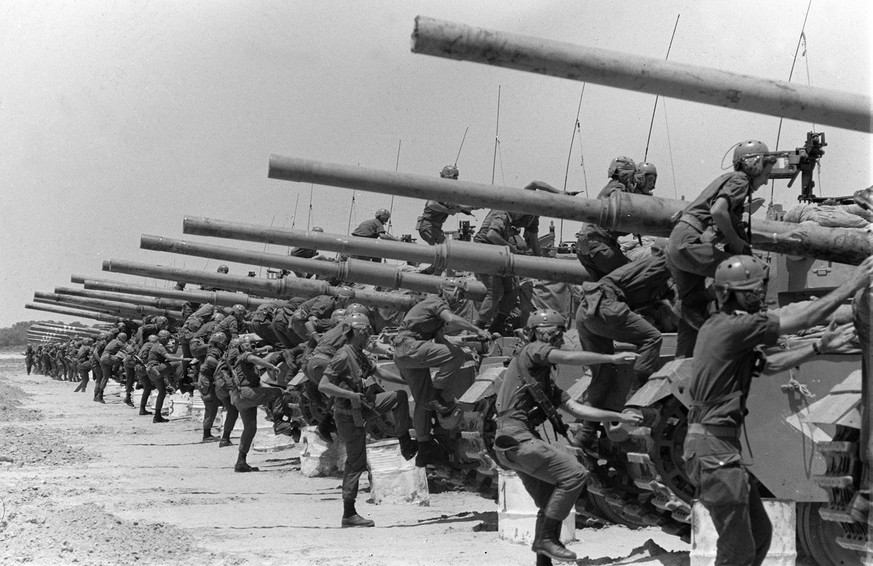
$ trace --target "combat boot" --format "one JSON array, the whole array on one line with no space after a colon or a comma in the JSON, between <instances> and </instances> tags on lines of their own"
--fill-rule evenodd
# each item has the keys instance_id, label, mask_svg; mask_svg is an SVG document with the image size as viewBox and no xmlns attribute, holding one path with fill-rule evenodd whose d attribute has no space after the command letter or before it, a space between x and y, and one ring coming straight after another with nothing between
<instances>
[{"instance_id":1,"label":"combat boot","mask_svg":"<svg viewBox=\"0 0 873 566\"><path fill-rule=\"evenodd\" d=\"M412 459L418 453L418 443L412 440L409 434L405 433L398 438L402 457L406 460Z\"/></svg>"},{"instance_id":2,"label":"combat boot","mask_svg":"<svg viewBox=\"0 0 873 566\"><path fill-rule=\"evenodd\" d=\"M204 429L203 434L202 442L205 443L217 441L219 440L219 438L212 435L210 430L205 430Z\"/></svg>"},{"instance_id":3,"label":"combat boot","mask_svg":"<svg viewBox=\"0 0 873 566\"><path fill-rule=\"evenodd\" d=\"M140 408L139 415L152 415L153 413L143 408Z\"/></svg>"},{"instance_id":4,"label":"combat boot","mask_svg":"<svg viewBox=\"0 0 873 566\"><path fill-rule=\"evenodd\" d=\"M246 461L246 454L240 453L238 455L238 459L234 467L234 471L239 473L252 472L258 472L259 468L248 465Z\"/></svg>"},{"instance_id":5,"label":"combat boot","mask_svg":"<svg viewBox=\"0 0 873 566\"><path fill-rule=\"evenodd\" d=\"M156 414L153 418L153 423L165 423L170 421L161 415L160 414Z\"/></svg>"},{"instance_id":6,"label":"combat boot","mask_svg":"<svg viewBox=\"0 0 873 566\"><path fill-rule=\"evenodd\" d=\"M131 398L131 394L127 393L124 400L124 404L125 404L130 407L134 407L134 405Z\"/></svg>"},{"instance_id":7,"label":"combat boot","mask_svg":"<svg viewBox=\"0 0 873 566\"><path fill-rule=\"evenodd\" d=\"M566 548L560 541L560 533L562 525L562 521L545 517L542 522L541 533L539 537L535 537L532 550L538 554L542 554L553 560L562 561L575 561L577 557L575 553Z\"/></svg>"},{"instance_id":8,"label":"combat boot","mask_svg":"<svg viewBox=\"0 0 873 566\"><path fill-rule=\"evenodd\" d=\"M233 446L235 444L228 438L221 438L219 442L218 447L221 448L229 446Z\"/></svg>"}]
</instances>

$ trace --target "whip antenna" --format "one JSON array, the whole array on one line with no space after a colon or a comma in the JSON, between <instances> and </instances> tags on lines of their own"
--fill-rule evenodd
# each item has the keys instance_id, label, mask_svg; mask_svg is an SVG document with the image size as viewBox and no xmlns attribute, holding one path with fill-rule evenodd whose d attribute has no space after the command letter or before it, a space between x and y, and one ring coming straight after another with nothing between
<instances>
[{"instance_id":1,"label":"whip antenna","mask_svg":"<svg viewBox=\"0 0 873 566\"><path fill-rule=\"evenodd\" d=\"M652 117L651 117L644 156L644 161L647 161L647 158L652 131L655 114L659 98L657 94L655 100L653 107ZM669 44L665 60L668 60L670 52L672 48L673 42L678 25L679 19L681 14L677 14L676 20Z\"/></svg>"}]
</instances>

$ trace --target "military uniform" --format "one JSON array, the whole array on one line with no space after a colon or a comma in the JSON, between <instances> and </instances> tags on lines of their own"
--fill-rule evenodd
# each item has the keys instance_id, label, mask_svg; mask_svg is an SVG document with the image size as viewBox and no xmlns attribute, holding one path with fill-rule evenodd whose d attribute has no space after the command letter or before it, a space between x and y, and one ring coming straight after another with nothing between
<instances>
[{"instance_id":1,"label":"military uniform","mask_svg":"<svg viewBox=\"0 0 873 566\"><path fill-rule=\"evenodd\" d=\"M416 229L424 241L430 245L443 243L446 239L443 226L449 215L455 214L464 210L464 208L454 204L430 200L426 202L423 212L417 221Z\"/></svg>"},{"instance_id":2,"label":"military uniform","mask_svg":"<svg viewBox=\"0 0 873 566\"><path fill-rule=\"evenodd\" d=\"M330 320L333 312L337 307L339 301L338 297L326 295L320 295L307 300L300 305L291 317L290 326L293 331L299 336L301 342L309 339L309 332L305 326L311 316L319 319L314 324L318 333L324 332L334 325Z\"/></svg>"},{"instance_id":3,"label":"military uniform","mask_svg":"<svg viewBox=\"0 0 873 566\"><path fill-rule=\"evenodd\" d=\"M32 345L27 345L25 353L25 357L26 369L28 375L30 375L34 360L35 353Z\"/></svg>"},{"instance_id":4,"label":"military uniform","mask_svg":"<svg viewBox=\"0 0 873 566\"><path fill-rule=\"evenodd\" d=\"M258 369L250 360L255 355L249 352L241 352L235 358L233 365L231 395L231 400L239 412L239 416L243 423L243 430L239 444L239 455L243 463L257 431L257 405L270 405L282 399L282 390L276 387L262 386ZM274 427L276 415L274 410Z\"/></svg>"},{"instance_id":5,"label":"military uniform","mask_svg":"<svg viewBox=\"0 0 873 566\"><path fill-rule=\"evenodd\" d=\"M773 313L748 314L738 311L731 314L720 312L712 315L701 328L694 351L692 376L686 386L691 402L688 418L689 428L685 441L683 458L689 478L697 485L699 500L708 510L719 536L715 564L734 566L760 564L765 557L771 540L772 526L761 501L756 482L751 479L741 456L740 433L746 411L745 405L756 369L760 361L757 346L775 346L780 332L779 317Z\"/></svg>"},{"instance_id":6,"label":"military uniform","mask_svg":"<svg viewBox=\"0 0 873 566\"><path fill-rule=\"evenodd\" d=\"M586 269L594 282L630 261L622 252L617 238L628 234L624 232L608 230L595 224L585 223L577 236L577 258ZM627 192L626 186L617 179L611 179L598 195L597 199L605 199L617 192Z\"/></svg>"},{"instance_id":7,"label":"military uniform","mask_svg":"<svg viewBox=\"0 0 873 566\"><path fill-rule=\"evenodd\" d=\"M73 392L85 392L89 381L89 377L92 367L92 357L91 346L83 344L79 349L76 355L77 359L77 368L81 379L77 387Z\"/></svg>"},{"instance_id":8,"label":"military uniform","mask_svg":"<svg viewBox=\"0 0 873 566\"><path fill-rule=\"evenodd\" d=\"M377 218L372 218L362 222L351 234L353 236L373 239L377 239L383 234L387 233L383 223ZM382 258L365 256L350 256L353 258L382 263Z\"/></svg>"}]
</instances>

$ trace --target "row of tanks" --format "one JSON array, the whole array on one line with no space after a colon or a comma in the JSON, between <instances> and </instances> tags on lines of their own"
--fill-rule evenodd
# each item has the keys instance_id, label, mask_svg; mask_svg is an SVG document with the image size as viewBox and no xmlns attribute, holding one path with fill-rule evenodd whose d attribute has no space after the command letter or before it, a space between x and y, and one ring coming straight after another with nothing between
<instances>
[{"instance_id":1,"label":"row of tanks","mask_svg":"<svg viewBox=\"0 0 873 566\"><path fill-rule=\"evenodd\" d=\"M768 496L797 501L797 533L801 549L819 564L861 564L871 542L868 528L851 517L847 507L865 472L859 447L862 427L860 353L828 354L807 365L754 383L749 401L745 443L752 461L750 468ZM141 248L311 273L356 285L350 288L315 279L238 277L116 260L104 261L103 270L216 287L227 291L189 291L142 287L82 276L73 276L87 291L57 288L55 294L37 294L35 309L85 308L96 316L141 316L158 312L173 319L180 300L226 306L241 303L252 309L272 299L325 294L352 298L378 311L377 327L387 342L400 314L417 301L416 293L432 292L441 287L444 278L361 260L323 262L143 234ZM596 455L580 453L594 473L586 494L578 506L581 515L633 526L659 526L678 535L687 534L694 490L685 472L681 449L687 427L687 398L682 387L690 372L690 359L674 360L667 335L662 353L663 367L627 401L627 407L645 415L642 427L610 426L600 432ZM413 37L413 51L492 64L750 110L870 131L870 102L832 92L693 69L713 98L707 99L665 62L643 61L644 72L619 53L609 57L631 67L632 84L616 79L621 73L584 69L571 48L556 62L541 44L454 24L419 17ZM686 202L620 192L607 199L585 199L291 158L271 156L269 177L596 223L608 229L655 236L668 236L674 216ZM207 218L185 217L182 230L188 234L310 248L433 265L435 271L470 272L530 277L544 285L559 285L569 311L573 306L572 287L589 279L577 262L512 254L508 248L451 240L432 246L258 226ZM873 251L873 238L863 230L784 223L780 207L771 207L766 218L752 221L752 245L771 265L770 301L781 305L824 293L839 284L851 265L858 264ZM490 447L494 431L494 402L506 363L519 343L514 337L492 342L464 341L468 361L453 387L463 411L456 419L440 419L442 439L454 467L488 477L497 473ZM811 201L812 171L824 153L824 134L812 132L803 146L783 154L774 178L801 179L800 196ZM318 420L299 377L291 379L293 410L302 423ZM584 396L586 374L559 369L558 382L576 398ZM386 379L371 386L388 389L406 386L385 358ZM485 291L476 279L461 279L470 299L480 299ZM376 438L385 433L386 423L374 421L368 431ZM733 96L724 96L725 84L733 84ZM632 375L619 372L619 378L629 382Z\"/></svg>"}]
</instances>

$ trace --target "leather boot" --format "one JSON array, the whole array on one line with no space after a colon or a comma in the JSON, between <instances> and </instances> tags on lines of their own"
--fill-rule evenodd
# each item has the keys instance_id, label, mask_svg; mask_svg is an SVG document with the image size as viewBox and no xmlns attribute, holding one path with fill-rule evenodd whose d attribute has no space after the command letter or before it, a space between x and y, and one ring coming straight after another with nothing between
<instances>
[{"instance_id":1,"label":"leather boot","mask_svg":"<svg viewBox=\"0 0 873 566\"><path fill-rule=\"evenodd\" d=\"M250 472L258 472L259 468L248 465L246 461L246 454L240 452L238 454L238 458L233 471L241 473Z\"/></svg>"},{"instance_id":2,"label":"leather boot","mask_svg":"<svg viewBox=\"0 0 873 566\"><path fill-rule=\"evenodd\" d=\"M131 394L127 393L124 400L124 404L125 404L130 407L134 407L134 405L131 398Z\"/></svg>"},{"instance_id":3,"label":"leather boot","mask_svg":"<svg viewBox=\"0 0 873 566\"><path fill-rule=\"evenodd\" d=\"M553 560L562 561L575 561L577 557L575 553L566 548L560 541L560 533L562 525L562 521L545 517L542 523L542 533L538 542L536 537L531 549L538 554L542 554Z\"/></svg>"},{"instance_id":4,"label":"leather boot","mask_svg":"<svg viewBox=\"0 0 873 566\"><path fill-rule=\"evenodd\" d=\"M399 443L401 454L405 460L409 460L416 456L418 449L418 443L412 440L409 434L405 433L399 437Z\"/></svg>"},{"instance_id":5,"label":"leather boot","mask_svg":"<svg viewBox=\"0 0 873 566\"><path fill-rule=\"evenodd\" d=\"M219 440L219 438L214 436L211 434L211 430L205 430L204 429L203 434L202 442L205 443L217 441Z\"/></svg>"},{"instance_id":6,"label":"leather boot","mask_svg":"<svg viewBox=\"0 0 873 566\"><path fill-rule=\"evenodd\" d=\"M165 423L170 421L161 415L160 414L156 414L153 418L153 423Z\"/></svg>"}]
</instances>

